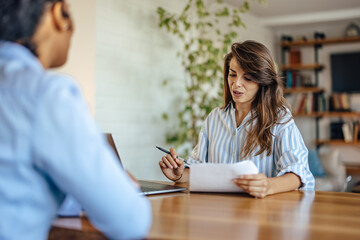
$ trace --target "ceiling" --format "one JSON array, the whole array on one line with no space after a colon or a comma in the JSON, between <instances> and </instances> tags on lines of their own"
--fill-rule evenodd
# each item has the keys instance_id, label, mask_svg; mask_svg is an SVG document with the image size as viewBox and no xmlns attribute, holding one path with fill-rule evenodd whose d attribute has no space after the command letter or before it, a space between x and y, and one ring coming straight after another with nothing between
<instances>
[{"instance_id":1,"label":"ceiling","mask_svg":"<svg viewBox=\"0 0 360 240\"><path fill-rule=\"evenodd\" d=\"M263 21L266 25L271 26L287 25L311 22L318 22L354 19L360 19L360 0L266 0L267 4L265 7L263 4L258 4L258 0L249 0L250 4L250 12L264 21ZM224 0L232 5L237 6L243 3L243 0Z\"/></svg>"}]
</instances>

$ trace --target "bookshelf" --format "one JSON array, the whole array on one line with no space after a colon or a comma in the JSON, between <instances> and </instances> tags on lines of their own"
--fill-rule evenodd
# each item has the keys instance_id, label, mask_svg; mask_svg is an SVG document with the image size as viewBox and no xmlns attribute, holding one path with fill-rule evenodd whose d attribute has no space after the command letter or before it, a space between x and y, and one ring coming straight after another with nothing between
<instances>
[{"instance_id":1,"label":"bookshelf","mask_svg":"<svg viewBox=\"0 0 360 240\"><path fill-rule=\"evenodd\" d=\"M319 63L318 56L318 52L324 45L333 44L343 44L356 42L360 42L360 36L356 36L354 37L346 37L334 38L292 41L292 42L280 42L281 52L281 62L280 69L284 74L285 78L290 78L290 85L289 82L284 83L285 88L284 90L284 94L289 95L295 94L299 96L300 94L304 98L309 97L311 102L318 101L316 104L310 103L311 108L309 111L306 107L304 112L303 109L303 103L299 103L294 107L299 107L300 104L299 112L294 112L293 117L310 117L315 119L316 127L316 135L314 143L318 150L321 145L338 146L353 146L360 147L360 140L355 139L351 142L346 142L342 140L319 139L319 121L324 118L334 118L360 119L360 112L333 112L323 109L324 104L319 102L325 101L318 96L324 96L324 89L318 87L319 77L319 73L324 68L323 64ZM286 54L291 52L293 48L298 49L304 47L313 47L314 51L314 63L300 63L302 62L290 63L286 63ZM307 87L300 85L299 87L299 80L296 75L303 71L313 71L315 78L312 85ZM294 76L296 77L295 81L296 85L294 87ZM327 101L325 99L326 104L327 106ZM291 60L291 55L289 59ZM292 109L296 111L297 109Z\"/></svg>"},{"instance_id":2,"label":"bookshelf","mask_svg":"<svg viewBox=\"0 0 360 240\"><path fill-rule=\"evenodd\" d=\"M313 112L309 113L294 113L293 115L297 117L317 117L321 118L325 117L329 118L333 117L352 118L360 118L360 112Z\"/></svg>"},{"instance_id":3,"label":"bookshelf","mask_svg":"<svg viewBox=\"0 0 360 240\"><path fill-rule=\"evenodd\" d=\"M292 88L285 88L284 91L285 94L289 94L302 93L320 93L324 91L322 88L314 87L296 87Z\"/></svg>"},{"instance_id":4,"label":"bookshelf","mask_svg":"<svg viewBox=\"0 0 360 240\"><path fill-rule=\"evenodd\" d=\"M290 70L322 70L324 66L320 64L314 63L312 64L295 64L283 65L279 68L283 71Z\"/></svg>"},{"instance_id":5,"label":"bookshelf","mask_svg":"<svg viewBox=\"0 0 360 240\"><path fill-rule=\"evenodd\" d=\"M356 146L360 147L360 141L345 142L344 140L326 140L319 139L314 141L315 144L321 146L321 145L338 146Z\"/></svg>"},{"instance_id":6,"label":"bookshelf","mask_svg":"<svg viewBox=\"0 0 360 240\"><path fill-rule=\"evenodd\" d=\"M298 47L305 46L324 45L329 44L348 43L356 42L360 42L360 36L355 36L351 37L344 37L334 38L320 39L316 39L304 41L305 40L300 40L289 42L281 42L280 45L282 47L289 47L300 46Z\"/></svg>"}]
</instances>

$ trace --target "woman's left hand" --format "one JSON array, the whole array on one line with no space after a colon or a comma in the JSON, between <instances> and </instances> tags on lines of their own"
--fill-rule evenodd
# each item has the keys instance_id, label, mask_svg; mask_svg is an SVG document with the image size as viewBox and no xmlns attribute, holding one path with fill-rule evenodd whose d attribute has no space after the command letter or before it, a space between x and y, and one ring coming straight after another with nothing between
<instances>
[{"instance_id":1,"label":"woman's left hand","mask_svg":"<svg viewBox=\"0 0 360 240\"><path fill-rule=\"evenodd\" d=\"M268 195L272 194L271 186L270 183L269 178L267 178L264 174L260 173L259 174L243 175L242 175L237 178L233 179L233 182L242 189L249 194L255 197L263 198Z\"/></svg>"}]
</instances>

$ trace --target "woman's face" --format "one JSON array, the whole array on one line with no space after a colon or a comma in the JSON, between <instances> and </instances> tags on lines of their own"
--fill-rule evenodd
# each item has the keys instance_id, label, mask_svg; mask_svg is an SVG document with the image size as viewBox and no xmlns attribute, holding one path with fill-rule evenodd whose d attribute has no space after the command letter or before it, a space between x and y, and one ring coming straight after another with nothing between
<instances>
[{"instance_id":1,"label":"woman's face","mask_svg":"<svg viewBox=\"0 0 360 240\"><path fill-rule=\"evenodd\" d=\"M254 99L257 92L259 88L259 84L252 81L251 76L244 72L236 60L236 58L232 58L230 62L228 81L229 89L231 93L233 101L237 107L251 107L251 103Z\"/></svg>"}]
</instances>

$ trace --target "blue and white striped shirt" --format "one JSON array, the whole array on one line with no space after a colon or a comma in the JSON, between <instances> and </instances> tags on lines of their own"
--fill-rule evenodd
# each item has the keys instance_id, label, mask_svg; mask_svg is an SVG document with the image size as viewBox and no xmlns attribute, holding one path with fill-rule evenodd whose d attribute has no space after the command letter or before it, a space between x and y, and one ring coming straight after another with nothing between
<instances>
[{"instance_id":1,"label":"blue and white striped shirt","mask_svg":"<svg viewBox=\"0 0 360 240\"><path fill-rule=\"evenodd\" d=\"M245 145L247 129L251 128L250 124L245 124L251 116L250 111L238 128L236 125L235 114L235 109L231 103L225 109L215 108L206 119L199 135L198 143L192 152L188 162L193 163L234 163L249 159L252 160L259 169L259 171L269 177L280 176L291 171L300 177L302 182L301 189L306 190L313 190L315 183L314 178L309 169L308 162L308 151L303 141L301 134L296 125L289 111L279 122L285 124L277 124L272 129L273 137L272 154L266 157L266 152L256 156L255 155L259 149L259 147L245 159L241 157L241 151Z\"/></svg>"}]
</instances>

